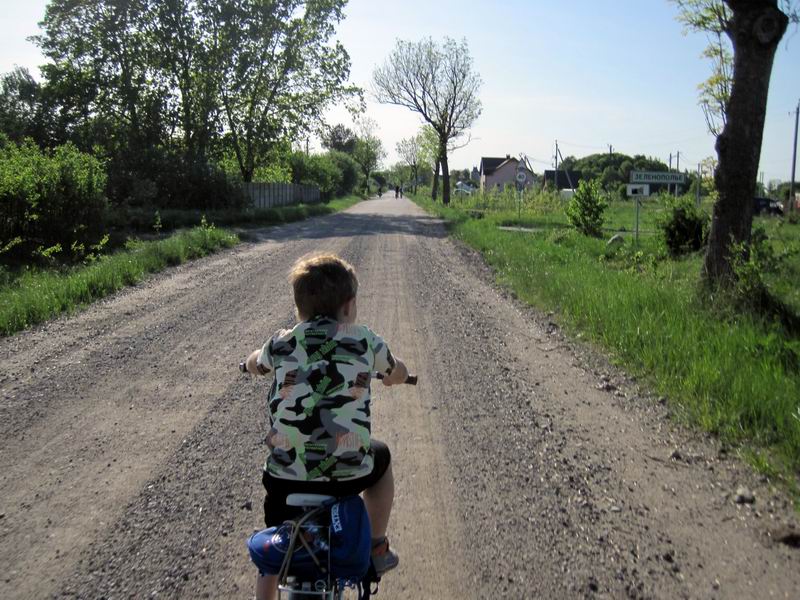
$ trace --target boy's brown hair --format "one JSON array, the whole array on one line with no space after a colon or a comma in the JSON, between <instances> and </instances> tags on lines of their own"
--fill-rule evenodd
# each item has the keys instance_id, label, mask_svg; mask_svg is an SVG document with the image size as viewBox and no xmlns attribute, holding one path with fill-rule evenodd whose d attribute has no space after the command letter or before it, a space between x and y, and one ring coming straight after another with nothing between
<instances>
[{"instance_id":1,"label":"boy's brown hair","mask_svg":"<svg viewBox=\"0 0 800 600\"><path fill-rule=\"evenodd\" d=\"M347 262L332 254L320 254L300 258L290 270L289 281L292 286L297 313L300 319L305 320L318 316L336 317L344 304L356 296L358 283L354 268Z\"/></svg>"}]
</instances>

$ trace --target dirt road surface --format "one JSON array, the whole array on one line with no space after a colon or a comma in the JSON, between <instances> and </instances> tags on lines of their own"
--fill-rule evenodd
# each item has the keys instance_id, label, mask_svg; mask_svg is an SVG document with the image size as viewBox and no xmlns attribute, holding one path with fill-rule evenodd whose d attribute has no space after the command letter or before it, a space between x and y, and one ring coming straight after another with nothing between
<instances>
[{"instance_id":1,"label":"dirt road surface","mask_svg":"<svg viewBox=\"0 0 800 600\"><path fill-rule=\"evenodd\" d=\"M266 383L238 375L236 363L277 329L293 323L293 308L285 276L298 256L321 249L337 252L355 265L360 275L359 319L374 327L420 376L418 387L374 388L373 433L392 448L398 489L389 533L402 565L383 582L379 598L797 598L800 594L800 554L795 516L784 498L713 442L669 424L668 409L585 347L567 339L547 317L525 308L493 285L493 276L474 254L447 239L443 225L406 200L385 197L332 216L257 232L258 240L171 270L80 313L0 341L0 598L251 598L254 575L244 541L261 522L260 466L264 458ZM734 502L739 485L755 492L754 505Z\"/></svg>"}]
</instances>

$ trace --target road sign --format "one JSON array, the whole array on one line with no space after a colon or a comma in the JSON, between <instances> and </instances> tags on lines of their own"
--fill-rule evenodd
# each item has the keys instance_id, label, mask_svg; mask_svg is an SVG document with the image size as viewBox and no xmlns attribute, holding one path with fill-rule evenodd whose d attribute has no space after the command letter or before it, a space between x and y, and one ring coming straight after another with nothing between
<instances>
[{"instance_id":1,"label":"road sign","mask_svg":"<svg viewBox=\"0 0 800 600\"><path fill-rule=\"evenodd\" d=\"M527 178L526 172L523 170L519 170L516 175L516 181L521 184L523 184L526 182Z\"/></svg>"},{"instance_id":2,"label":"road sign","mask_svg":"<svg viewBox=\"0 0 800 600\"><path fill-rule=\"evenodd\" d=\"M631 179L630 183L635 184L685 184L685 174L681 173L663 172L631 171L630 177Z\"/></svg>"},{"instance_id":3,"label":"road sign","mask_svg":"<svg viewBox=\"0 0 800 600\"><path fill-rule=\"evenodd\" d=\"M650 186L647 184L627 184L627 197L649 197L650 193Z\"/></svg>"}]
</instances>

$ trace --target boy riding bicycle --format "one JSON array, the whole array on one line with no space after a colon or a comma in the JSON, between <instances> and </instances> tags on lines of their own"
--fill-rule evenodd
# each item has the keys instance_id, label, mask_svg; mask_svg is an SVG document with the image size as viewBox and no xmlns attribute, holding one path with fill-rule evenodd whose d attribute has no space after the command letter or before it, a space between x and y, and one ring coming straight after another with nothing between
<instances>
[{"instance_id":1,"label":"boy riding bicycle","mask_svg":"<svg viewBox=\"0 0 800 600\"><path fill-rule=\"evenodd\" d=\"M399 559L389 548L386 532L394 494L390 452L386 445L370 437L370 382L374 372L384 374L384 386L404 383L409 374L403 362L393 356L383 339L365 326L356 324L358 282L353 266L333 255L317 255L299 260L293 267L290 276L299 323L292 329L277 331L260 349L253 352L246 361L247 371L255 375L275 374L269 396L270 429L267 438L270 453L265 464L262 480L266 493L264 505L266 527L277 526L294 515L284 502L290 493L324 494L338 497L363 494L372 532L372 561L377 573L381 574L397 566ZM277 575L258 575L256 590L257 600L272 600L277 594Z\"/></svg>"}]
</instances>

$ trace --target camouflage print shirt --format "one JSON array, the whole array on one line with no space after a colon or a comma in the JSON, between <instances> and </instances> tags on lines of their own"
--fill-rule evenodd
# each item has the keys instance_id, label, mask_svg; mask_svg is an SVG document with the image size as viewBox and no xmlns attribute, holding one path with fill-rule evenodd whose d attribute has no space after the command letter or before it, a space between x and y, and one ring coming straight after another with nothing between
<instances>
[{"instance_id":1,"label":"camouflage print shirt","mask_svg":"<svg viewBox=\"0 0 800 600\"><path fill-rule=\"evenodd\" d=\"M275 374L269 397L270 430L267 439L270 452L264 468L273 476L284 479L311 481L347 480L368 475L373 467L372 456L368 454L370 442L370 382L374 372L390 373L396 362L382 338L365 326L354 324L342 324L328 317L318 317L295 325L293 329L279 331L262 347L257 363Z\"/></svg>"}]
</instances>

